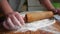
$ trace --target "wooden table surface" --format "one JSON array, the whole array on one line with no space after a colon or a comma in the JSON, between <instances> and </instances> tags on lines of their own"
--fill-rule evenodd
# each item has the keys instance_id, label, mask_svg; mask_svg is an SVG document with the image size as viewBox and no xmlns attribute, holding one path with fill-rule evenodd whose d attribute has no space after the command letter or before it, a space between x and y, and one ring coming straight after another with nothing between
<instances>
[{"instance_id":1,"label":"wooden table surface","mask_svg":"<svg viewBox=\"0 0 60 34\"><path fill-rule=\"evenodd\" d=\"M52 33L40 30L34 31L36 32L29 31L25 32L21 32L15 33L11 31L7 31L7 30L2 27L4 26L0 26L0 34L52 34ZM57 27L57 29L60 33L60 23L58 21L53 25L56 29Z\"/></svg>"}]
</instances>

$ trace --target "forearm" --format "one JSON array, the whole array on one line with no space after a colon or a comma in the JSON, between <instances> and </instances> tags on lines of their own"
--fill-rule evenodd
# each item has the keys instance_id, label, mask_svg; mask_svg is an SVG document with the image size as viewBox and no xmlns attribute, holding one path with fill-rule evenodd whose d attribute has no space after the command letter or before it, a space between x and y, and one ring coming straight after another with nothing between
<instances>
[{"instance_id":1,"label":"forearm","mask_svg":"<svg viewBox=\"0 0 60 34\"><path fill-rule=\"evenodd\" d=\"M53 5L51 4L50 0L41 0L41 4L42 4L49 10L55 9Z\"/></svg>"},{"instance_id":2,"label":"forearm","mask_svg":"<svg viewBox=\"0 0 60 34\"><path fill-rule=\"evenodd\" d=\"M9 14L9 13L13 12L13 10L8 3L7 0L3 0L1 1L2 9L5 15Z\"/></svg>"}]
</instances>

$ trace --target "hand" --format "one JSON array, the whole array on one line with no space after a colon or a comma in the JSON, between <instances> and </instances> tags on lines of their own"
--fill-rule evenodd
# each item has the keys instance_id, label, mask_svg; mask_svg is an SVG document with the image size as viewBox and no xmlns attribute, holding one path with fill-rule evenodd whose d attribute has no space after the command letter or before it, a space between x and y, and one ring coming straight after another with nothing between
<instances>
[{"instance_id":1,"label":"hand","mask_svg":"<svg viewBox=\"0 0 60 34\"><path fill-rule=\"evenodd\" d=\"M11 30L15 30L16 28L17 30L16 25L21 27L21 26L25 24L24 21L23 17L19 14L21 13L15 12L12 13L8 15L6 20L4 21L3 25L6 29Z\"/></svg>"},{"instance_id":2,"label":"hand","mask_svg":"<svg viewBox=\"0 0 60 34\"><path fill-rule=\"evenodd\" d=\"M59 14L60 16L60 9L57 9L57 14Z\"/></svg>"},{"instance_id":3,"label":"hand","mask_svg":"<svg viewBox=\"0 0 60 34\"><path fill-rule=\"evenodd\" d=\"M54 9L52 10L55 14L59 14L60 16L60 9Z\"/></svg>"}]
</instances>

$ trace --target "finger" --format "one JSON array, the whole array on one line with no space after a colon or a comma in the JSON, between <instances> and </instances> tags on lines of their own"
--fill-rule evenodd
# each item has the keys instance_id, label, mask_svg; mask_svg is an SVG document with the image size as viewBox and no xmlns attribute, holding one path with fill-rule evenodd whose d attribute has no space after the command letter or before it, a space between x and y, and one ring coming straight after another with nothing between
<instances>
[{"instance_id":1,"label":"finger","mask_svg":"<svg viewBox=\"0 0 60 34\"><path fill-rule=\"evenodd\" d=\"M18 20L14 15L11 15L10 17L12 21L15 25L22 26Z\"/></svg>"},{"instance_id":2,"label":"finger","mask_svg":"<svg viewBox=\"0 0 60 34\"><path fill-rule=\"evenodd\" d=\"M17 11L15 15L16 17L20 22L23 26L25 23L24 24L24 19L23 18Z\"/></svg>"},{"instance_id":3,"label":"finger","mask_svg":"<svg viewBox=\"0 0 60 34\"><path fill-rule=\"evenodd\" d=\"M8 22L4 22L3 25L6 29L11 30L16 30L17 28L8 27L10 26L6 23Z\"/></svg>"},{"instance_id":4,"label":"finger","mask_svg":"<svg viewBox=\"0 0 60 34\"><path fill-rule=\"evenodd\" d=\"M8 25L12 28L14 28L15 27L12 21L11 22L11 18L8 17L7 22Z\"/></svg>"},{"instance_id":5,"label":"finger","mask_svg":"<svg viewBox=\"0 0 60 34\"><path fill-rule=\"evenodd\" d=\"M5 21L4 20L3 25L4 27L9 30L9 28Z\"/></svg>"}]
</instances>

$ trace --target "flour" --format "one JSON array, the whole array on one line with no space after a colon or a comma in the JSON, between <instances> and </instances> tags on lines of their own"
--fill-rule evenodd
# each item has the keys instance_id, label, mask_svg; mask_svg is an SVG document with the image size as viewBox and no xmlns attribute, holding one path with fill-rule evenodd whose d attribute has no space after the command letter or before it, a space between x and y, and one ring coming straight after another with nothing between
<instances>
[{"instance_id":1,"label":"flour","mask_svg":"<svg viewBox=\"0 0 60 34\"><path fill-rule=\"evenodd\" d=\"M16 27L18 28L17 31L14 32L25 32L30 30L31 31L37 31L39 29L49 26L53 25L55 22L55 20L45 19L43 20L36 21L29 23L27 23L21 27L17 26Z\"/></svg>"}]
</instances>

